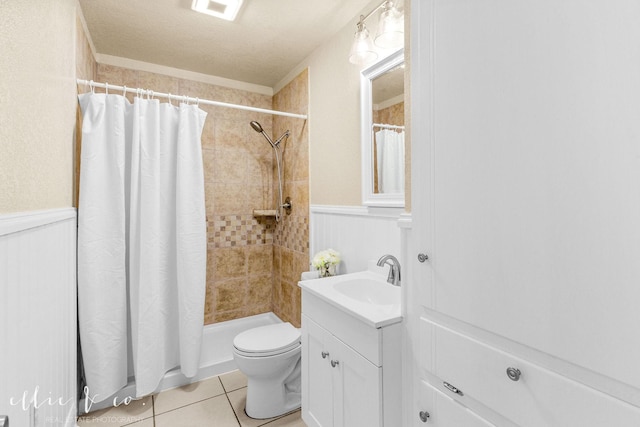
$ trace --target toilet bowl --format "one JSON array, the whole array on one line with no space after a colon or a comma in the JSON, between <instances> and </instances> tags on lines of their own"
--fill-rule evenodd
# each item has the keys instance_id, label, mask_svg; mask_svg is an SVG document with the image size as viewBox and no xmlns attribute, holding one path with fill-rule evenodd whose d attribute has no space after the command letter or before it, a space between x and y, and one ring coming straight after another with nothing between
<instances>
[{"instance_id":1,"label":"toilet bowl","mask_svg":"<svg viewBox=\"0 0 640 427\"><path fill-rule=\"evenodd\" d=\"M249 417L259 419L269 418L281 415L299 408L301 401L301 371L300 366L301 354L300 331L288 322L254 328L243 332L235 337L233 343L233 355L238 367L248 378L247 394L245 411Z\"/></svg>"}]
</instances>

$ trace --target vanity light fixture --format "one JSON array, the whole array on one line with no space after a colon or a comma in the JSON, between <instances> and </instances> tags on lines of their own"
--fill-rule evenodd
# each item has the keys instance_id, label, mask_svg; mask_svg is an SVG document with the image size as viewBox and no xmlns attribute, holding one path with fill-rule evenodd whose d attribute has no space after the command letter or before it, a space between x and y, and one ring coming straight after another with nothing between
<instances>
[{"instance_id":1,"label":"vanity light fixture","mask_svg":"<svg viewBox=\"0 0 640 427\"><path fill-rule=\"evenodd\" d=\"M389 49L399 48L403 45L404 39L404 15L395 6L393 1L386 0L367 15L361 15L357 25L357 30L354 36L354 40L350 51L349 62L360 65L370 62L376 59L378 55L374 48L374 44L380 48ZM380 9L382 9L379 19L378 28L376 33L375 42L372 41L364 22L367 19Z\"/></svg>"},{"instance_id":2,"label":"vanity light fixture","mask_svg":"<svg viewBox=\"0 0 640 427\"><path fill-rule=\"evenodd\" d=\"M379 18L378 27L374 43L379 47L388 49L401 47L404 42L404 15L396 9L391 1L386 1L383 5L383 10Z\"/></svg>"},{"instance_id":3,"label":"vanity light fixture","mask_svg":"<svg viewBox=\"0 0 640 427\"><path fill-rule=\"evenodd\" d=\"M357 30L354 36L354 40L350 52L349 61L354 64L364 64L372 61L376 59L378 55L375 49L368 30L365 25L361 15L361 18L357 25Z\"/></svg>"},{"instance_id":4,"label":"vanity light fixture","mask_svg":"<svg viewBox=\"0 0 640 427\"><path fill-rule=\"evenodd\" d=\"M191 8L192 10L230 21L234 21L243 3L243 0L193 0Z\"/></svg>"}]
</instances>

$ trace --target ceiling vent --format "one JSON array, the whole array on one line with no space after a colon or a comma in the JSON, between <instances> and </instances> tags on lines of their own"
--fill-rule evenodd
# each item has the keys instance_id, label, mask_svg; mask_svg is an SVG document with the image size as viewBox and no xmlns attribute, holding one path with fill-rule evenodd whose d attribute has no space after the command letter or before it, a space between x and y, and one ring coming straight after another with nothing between
<instances>
[{"instance_id":1,"label":"ceiling vent","mask_svg":"<svg viewBox=\"0 0 640 427\"><path fill-rule=\"evenodd\" d=\"M235 19L243 3L243 0L193 0L191 8L195 11L231 21Z\"/></svg>"}]
</instances>

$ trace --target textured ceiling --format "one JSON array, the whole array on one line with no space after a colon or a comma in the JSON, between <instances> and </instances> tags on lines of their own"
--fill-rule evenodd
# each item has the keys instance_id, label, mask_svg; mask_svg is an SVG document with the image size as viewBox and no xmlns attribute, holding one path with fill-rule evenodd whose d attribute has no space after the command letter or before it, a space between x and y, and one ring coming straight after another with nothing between
<instances>
[{"instance_id":1,"label":"textured ceiling","mask_svg":"<svg viewBox=\"0 0 640 427\"><path fill-rule=\"evenodd\" d=\"M246 0L235 22L229 22L191 11L191 0L79 0L90 33L98 54L111 55L272 87L316 48L331 37L359 13L372 0Z\"/></svg>"}]
</instances>

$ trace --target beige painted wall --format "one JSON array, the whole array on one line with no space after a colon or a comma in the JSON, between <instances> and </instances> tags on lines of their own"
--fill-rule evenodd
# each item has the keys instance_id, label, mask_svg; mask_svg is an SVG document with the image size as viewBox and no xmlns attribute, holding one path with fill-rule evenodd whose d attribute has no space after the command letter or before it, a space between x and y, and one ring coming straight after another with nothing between
<instances>
[{"instance_id":1,"label":"beige painted wall","mask_svg":"<svg viewBox=\"0 0 640 427\"><path fill-rule=\"evenodd\" d=\"M309 68L310 87L309 102L310 188L310 204L319 204L357 206L362 205L361 188L360 91L359 82L361 67L352 64L347 60L359 16L356 16L330 40L318 48L275 87L276 92L283 82L287 82L305 68ZM377 15L367 19L366 24L371 34L375 34ZM365 15L380 4L381 0L374 0L361 11Z\"/></svg>"},{"instance_id":2,"label":"beige painted wall","mask_svg":"<svg viewBox=\"0 0 640 427\"><path fill-rule=\"evenodd\" d=\"M72 206L73 180L74 133L76 113L75 48L76 0L36 1L9 0L0 2L0 14L2 21L0 28L0 123L0 213L23 211Z\"/></svg>"}]
</instances>

